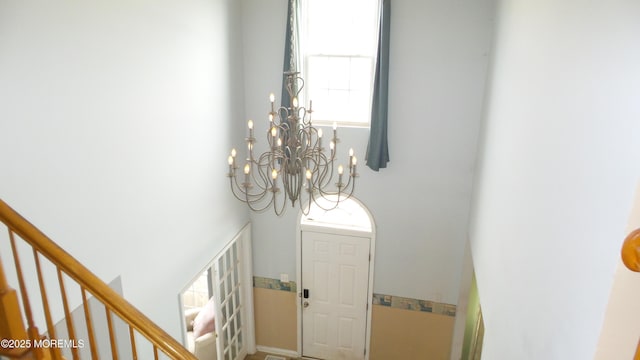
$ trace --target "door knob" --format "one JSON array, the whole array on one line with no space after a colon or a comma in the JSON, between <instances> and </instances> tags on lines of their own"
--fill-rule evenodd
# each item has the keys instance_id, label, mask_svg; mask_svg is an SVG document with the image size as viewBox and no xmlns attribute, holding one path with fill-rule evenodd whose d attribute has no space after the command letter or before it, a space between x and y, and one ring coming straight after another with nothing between
<instances>
[{"instance_id":1,"label":"door knob","mask_svg":"<svg viewBox=\"0 0 640 360\"><path fill-rule=\"evenodd\" d=\"M310 305L308 301L304 301L303 303L303 307L306 308Z\"/></svg>"}]
</instances>

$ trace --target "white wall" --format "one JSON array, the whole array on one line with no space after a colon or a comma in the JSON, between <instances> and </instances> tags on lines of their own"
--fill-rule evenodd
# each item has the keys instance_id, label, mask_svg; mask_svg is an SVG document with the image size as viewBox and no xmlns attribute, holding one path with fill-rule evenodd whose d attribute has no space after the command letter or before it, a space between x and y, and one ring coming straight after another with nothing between
<instances>
[{"instance_id":1,"label":"white wall","mask_svg":"<svg viewBox=\"0 0 640 360\"><path fill-rule=\"evenodd\" d=\"M486 327L483 354L484 359L593 359L629 213L634 187L640 175L638 163L640 124L640 46L638 42L640 3L634 0L617 0L608 2L535 0L505 1L500 2L493 64L487 104L480 172L477 179L471 231L472 251Z\"/></svg>"},{"instance_id":2,"label":"white wall","mask_svg":"<svg viewBox=\"0 0 640 360\"><path fill-rule=\"evenodd\" d=\"M369 207L378 225L374 292L457 303L472 188L472 178L492 28L493 0L455 2L439 0L397 0L392 3L389 117L389 136L391 163L377 174L364 166L364 155L368 138L368 129L339 129L340 145L339 154L344 162L349 147L353 146L359 159L360 178L354 195ZM287 0L243 0L246 116L256 120L256 134L266 133L269 92L280 93ZM287 214L281 219L270 213L252 215L256 275L277 278L280 273L288 273L291 279L295 279L295 224L299 210L289 207ZM244 149L242 138L236 138L237 147ZM263 147L267 137L258 136Z\"/></svg>"},{"instance_id":3,"label":"white wall","mask_svg":"<svg viewBox=\"0 0 640 360\"><path fill-rule=\"evenodd\" d=\"M241 56L238 2L230 0L145 1L141 0L103 0L87 2L53 1L2 1L0 10L0 196L105 280L121 276L126 298L173 335L179 337L178 292L235 234L248 219L247 212L230 195L225 175L229 138L241 136L240 127L228 120L243 116Z\"/></svg>"}]
</instances>

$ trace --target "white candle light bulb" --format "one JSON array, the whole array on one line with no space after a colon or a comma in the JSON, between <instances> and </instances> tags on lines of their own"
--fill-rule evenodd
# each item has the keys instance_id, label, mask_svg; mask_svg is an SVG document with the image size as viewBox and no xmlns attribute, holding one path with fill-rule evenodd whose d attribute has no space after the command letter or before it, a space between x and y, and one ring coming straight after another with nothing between
<instances>
[{"instance_id":1,"label":"white candle light bulb","mask_svg":"<svg viewBox=\"0 0 640 360\"><path fill-rule=\"evenodd\" d=\"M293 97L292 104L293 107L296 108L298 107L298 101L297 97Z\"/></svg>"},{"instance_id":2,"label":"white candle light bulb","mask_svg":"<svg viewBox=\"0 0 640 360\"><path fill-rule=\"evenodd\" d=\"M234 148L232 148L231 153L231 157L235 158L236 154L236 149Z\"/></svg>"},{"instance_id":3,"label":"white candle light bulb","mask_svg":"<svg viewBox=\"0 0 640 360\"><path fill-rule=\"evenodd\" d=\"M354 154L354 152L353 148L350 148L349 151L349 156L353 156Z\"/></svg>"},{"instance_id":4,"label":"white candle light bulb","mask_svg":"<svg viewBox=\"0 0 640 360\"><path fill-rule=\"evenodd\" d=\"M322 138L323 134L323 132L321 128L319 128L317 133L319 138Z\"/></svg>"},{"instance_id":5,"label":"white candle light bulb","mask_svg":"<svg viewBox=\"0 0 640 360\"><path fill-rule=\"evenodd\" d=\"M311 170L307 169L306 172L306 176L307 180L310 180L312 176L312 174Z\"/></svg>"},{"instance_id":6,"label":"white candle light bulb","mask_svg":"<svg viewBox=\"0 0 640 360\"><path fill-rule=\"evenodd\" d=\"M357 162L357 158L354 156L352 160L353 167L354 166L356 166Z\"/></svg>"},{"instance_id":7,"label":"white candle light bulb","mask_svg":"<svg viewBox=\"0 0 640 360\"><path fill-rule=\"evenodd\" d=\"M330 150L331 150L333 151L335 147L335 143L332 139L332 141L330 141Z\"/></svg>"},{"instance_id":8,"label":"white candle light bulb","mask_svg":"<svg viewBox=\"0 0 640 360\"><path fill-rule=\"evenodd\" d=\"M278 173L276 169L274 169L273 168L272 173L271 175L273 180L276 180L278 176Z\"/></svg>"},{"instance_id":9,"label":"white candle light bulb","mask_svg":"<svg viewBox=\"0 0 640 360\"><path fill-rule=\"evenodd\" d=\"M272 104L275 100L275 95L272 93L271 92L269 96L270 102L272 102Z\"/></svg>"},{"instance_id":10,"label":"white candle light bulb","mask_svg":"<svg viewBox=\"0 0 640 360\"><path fill-rule=\"evenodd\" d=\"M249 129L253 129L254 124L253 121L254 120L248 120L248 127Z\"/></svg>"},{"instance_id":11,"label":"white candle light bulb","mask_svg":"<svg viewBox=\"0 0 640 360\"><path fill-rule=\"evenodd\" d=\"M275 126L271 128L271 133L272 137L276 137L277 135L277 129Z\"/></svg>"},{"instance_id":12,"label":"white candle light bulb","mask_svg":"<svg viewBox=\"0 0 640 360\"><path fill-rule=\"evenodd\" d=\"M278 137L277 142L278 147L281 147L282 145L282 141L280 137L279 139Z\"/></svg>"},{"instance_id":13,"label":"white candle light bulb","mask_svg":"<svg viewBox=\"0 0 640 360\"><path fill-rule=\"evenodd\" d=\"M338 168L338 174L341 175L343 174L344 170L343 166L341 165L339 165Z\"/></svg>"},{"instance_id":14,"label":"white candle light bulb","mask_svg":"<svg viewBox=\"0 0 640 360\"><path fill-rule=\"evenodd\" d=\"M333 130L337 130L337 122L333 122Z\"/></svg>"},{"instance_id":15,"label":"white candle light bulb","mask_svg":"<svg viewBox=\"0 0 640 360\"><path fill-rule=\"evenodd\" d=\"M273 114L271 112L269 115L269 121L272 122L274 118Z\"/></svg>"},{"instance_id":16,"label":"white candle light bulb","mask_svg":"<svg viewBox=\"0 0 640 360\"><path fill-rule=\"evenodd\" d=\"M247 163L244 168L244 174L247 175L250 173L250 165Z\"/></svg>"},{"instance_id":17,"label":"white candle light bulb","mask_svg":"<svg viewBox=\"0 0 640 360\"><path fill-rule=\"evenodd\" d=\"M229 156L228 159L228 164L231 165L233 164L233 160L234 161L232 156Z\"/></svg>"}]
</instances>

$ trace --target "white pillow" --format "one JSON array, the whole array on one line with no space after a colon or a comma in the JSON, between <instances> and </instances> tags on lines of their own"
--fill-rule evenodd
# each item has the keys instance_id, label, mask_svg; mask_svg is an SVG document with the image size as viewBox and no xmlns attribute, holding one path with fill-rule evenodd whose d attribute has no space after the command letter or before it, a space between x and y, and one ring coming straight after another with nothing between
<instances>
[{"instance_id":1,"label":"white pillow","mask_svg":"<svg viewBox=\"0 0 640 360\"><path fill-rule=\"evenodd\" d=\"M215 320L214 301L213 296L202 309L198 314L194 320L193 325L193 334L195 339L203 335L215 331Z\"/></svg>"}]
</instances>

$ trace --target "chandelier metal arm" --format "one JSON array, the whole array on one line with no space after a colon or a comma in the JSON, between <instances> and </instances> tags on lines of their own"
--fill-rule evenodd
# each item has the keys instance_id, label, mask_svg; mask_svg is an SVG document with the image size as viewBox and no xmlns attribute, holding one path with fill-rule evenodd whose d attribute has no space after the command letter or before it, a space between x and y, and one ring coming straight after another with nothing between
<instances>
[{"instance_id":1,"label":"chandelier metal arm","mask_svg":"<svg viewBox=\"0 0 640 360\"><path fill-rule=\"evenodd\" d=\"M316 187L321 188L328 186L330 182L333 177L333 160L327 163L327 159L322 155L321 156L322 162L317 166L318 172L318 179Z\"/></svg>"},{"instance_id":2,"label":"chandelier metal arm","mask_svg":"<svg viewBox=\"0 0 640 360\"><path fill-rule=\"evenodd\" d=\"M251 174L258 173L260 180L259 182L256 180L255 175L252 175L253 179L263 191L267 191L274 186L271 175L271 170L273 169L270 163L270 153L264 153L259 156L258 161L253 161L253 164L257 170Z\"/></svg>"},{"instance_id":3,"label":"chandelier metal arm","mask_svg":"<svg viewBox=\"0 0 640 360\"><path fill-rule=\"evenodd\" d=\"M242 185L238 184L236 176L231 179L231 186L232 192L237 199L242 201L246 201L246 199L250 199L251 202L259 202L266 196L266 191L259 193L253 193L253 194L249 192L249 188L252 186L248 183L243 183ZM234 185L235 182L235 187Z\"/></svg>"},{"instance_id":4,"label":"chandelier metal arm","mask_svg":"<svg viewBox=\"0 0 640 360\"><path fill-rule=\"evenodd\" d=\"M253 206L253 204L260 203L265 197L268 192L266 191L262 191L259 193L250 193L250 189L252 186L250 183L246 182L241 185L238 184L236 174L229 174L230 180L231 189L234 196L239 200L245 202L249 206L251 210L258 212L264 211L265 209L269 207L274 200L275 199L271 198L268 203L263 206L265 207L260 208Z\"/></svg>"},{"instance_id":5,"label":"chandelier metal arm","mask_svg":"<svg viewBox=\"0 0 640 360\"><path fill-rule=\"evenodd\" d=\"M303 206L303 201L300 201L299 204L300 209L303 214L303 215L307 216L309 214L311 207L313 199L314 200L313 196L313 192L311 189L307 189L308 194L307 199L306 206Z\"/></svg>"},{"instance_id":6,"label":"chandelier metal arm","mask_svg":"<svg viewBox=\"0 0 640 360\"><path fill-rule=\"evenodd\" d=\"M276 198L276 192L274 192L273 199L273 204L274 212L275 212L277 216L279 216L284 213L284 212L286 208L287 200L286 196L282 196L282 200L281 205L278 209Z\"/></svg>"},{"instance_id":7,"label":"chandelier metal arm","mask_svg":"<svg viewBox=\"0 0 640 360\"><path fill-rule=\"evenodd\" d=\"M256 142L253 131L253 120L248 121L249 135L245 140L247 145L247 156L243 169L244 181L240 182L237 175L236 152L234 148L228 158L230 185L233 195L248 205L251 210L260 212L272 206L275 213L280 216L285 210L288 202L294 207L297 202L303 214L307 214L314 201L321 209L328 210L337 207L340 201L351 196L355 187L356 161L352 148L349 152L349 161L346 166L340 165L335 170L338 139L337 134L337 127L334 123L333 132L328 143L328 152L323 146L323 130L312 126L312 102L308 108L298 104L298 97L304 86L304 81L295 71L285 72L286 87L289 93L291 107L275 107L275 96L270 96L269 128L266 134L267 138L268 150L256 157L253 152ZM328 209L317 201L320 197L332 204ZM343 177L347 176L345 184Z\"/></svg>"},{"instance_id":8,"label":"chandelier metal arm","mask_svg":"<svg viewBox=\"0 0 640 360\"><path fill-rule=\"evenodd\" d=\"M247 195L247 199L243 200L249 207L252 211L259 212L261 212L265 210L270 207L271 204L274 200L274 198L271 198L268 203L261 208L257 208L252 205L258 202L249 200L248 196Z\"/></svg>"}]
</instances>

